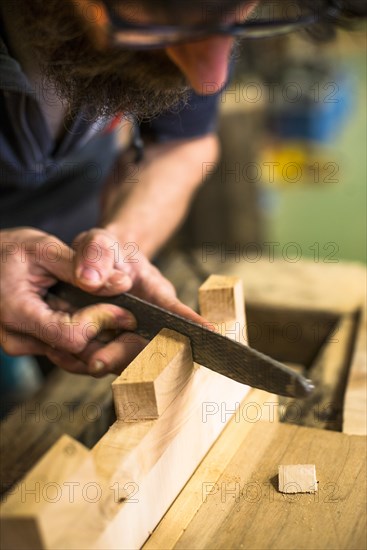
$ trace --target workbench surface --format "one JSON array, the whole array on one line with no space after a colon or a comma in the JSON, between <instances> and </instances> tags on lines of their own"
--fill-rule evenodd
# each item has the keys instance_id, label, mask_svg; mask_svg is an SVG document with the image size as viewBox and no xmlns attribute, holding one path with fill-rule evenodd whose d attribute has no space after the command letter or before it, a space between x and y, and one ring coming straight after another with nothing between
<instances>
[{"instance_id":1,"label":"workbench surface","mask_svg":"<svg viewBox=\"0 0 367 550\"><path fill-rule=\"evenodd\" d=\"M270 265L261 262L256 265L227 265L226 270L244 279L247 307L258 316L268 312L278 316L283 306L294 321L316 312L332 319L341 317L352 325L353 338L348 343L348 354L351 364L345 401L344 418L347 434L280 423L274 414L274 405L266 405L270 395L256 390L250 392L241 406L249 414L234 417L212 448L145 544L144 549L193 548L242 548L250 550L275 549L366 549L365 513L366 509L366 438L352 433L366 433L365 350L364 284L366 272L362 266L346 265L325 266L302 262L297 265L281 262ZM21 478L62 434L66 433L92 447L113 420L110 379L96 380L59 371L53 374L45 386L35 398L12 413L1 425L1 464L2 490L9 488ZM277 489L277 474L278 464L315 464L319 491L315 494L282 495ZM171 275L176 263L172 261L166 273L179 289L181 298L188 303L191 286L195 285L195 294L199 285L190 266L179 262L181 282ZM300 362L306 364L309 360L310 333L304 330ZM204 267L208 271L223 272L224 267L213 260Z\"/></svg>"},{"instance_id":2,"label":"workbench surface","mask_svg":"<svg viewBox=\"0 0 367 550\"><path fill-rule=\"evenodd\" d=\"M250 429L241 422L232 421L181 493L144 546L144 550L181 549L245 549L249 550L340 549L366 549L366 441L364 436L353 436L311 428L262 421L254 422ZM315 464L319 490L313 494L283 494L278 492L278 464Z\"/></svg>"}]
</instances>

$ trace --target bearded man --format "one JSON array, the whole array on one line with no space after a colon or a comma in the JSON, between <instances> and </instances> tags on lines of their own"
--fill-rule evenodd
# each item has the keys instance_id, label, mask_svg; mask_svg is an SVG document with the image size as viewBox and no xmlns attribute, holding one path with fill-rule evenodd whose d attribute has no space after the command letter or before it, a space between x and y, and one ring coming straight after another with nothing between
<instances>
[{"instance_id":1,"label":"bearded man","mask_svg":"<svg viewBox=\"0 0 367 550\"><path fill-rule=\"evenodd\" d=\"M102 297L127 291L199 322L202 318L178 301L172 286L149 261L182 221L192 198L202 180L202 164L215 162L219 153L215 130L219 94L225 85L235 37L258 38L304 28L328 33L335 23L342 23L364 14L366 5L358 0L301 0L285 10L286 2L279 2L280 16L276 19L260 0L47 0L2 0L0 21L1 197L2 283L1 287L1 345L9 355L40 354L69 371L100 376L110 372L120 372L146 344L142 339L130 336L137 324L131 313L105 303L76 311L67 304L46 299L48 289L60 279ZM95 337L106 329L118 330L119 335L106 343ZM138 157L123 165L127 148L135 149ZM142 156L142 136L147 146Z\"/></svg>"}]
</instances>

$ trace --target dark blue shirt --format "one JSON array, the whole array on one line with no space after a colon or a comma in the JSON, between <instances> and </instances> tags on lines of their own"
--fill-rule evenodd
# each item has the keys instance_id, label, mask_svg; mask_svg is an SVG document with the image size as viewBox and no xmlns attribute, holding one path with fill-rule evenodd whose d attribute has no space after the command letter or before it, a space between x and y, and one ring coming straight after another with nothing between
<instances>
[{"instance_id":1,"label":"dark blue shirt","mask_svg":"<svg viewBox=\"0 0 367 550\"><path fill-rule=\"evenodd\" d=\"M79 232L97 226L100 215L100 198L103 185L111 171L119 153L114 131L108 131L109 120L100 120L97 129L82 112L73 122L57 144L52 137L41 109L37 95L17 61L11 57L4 42L0 40L0 194L0 228L27 226L35 227L57 236L69 244ZM141 125L141 132L157 142L165 142L178 139L199 137L215 131L217 116L219 94L205 97L192 93L187 104L180 110L163 114L150 122Z\"/></svg>"}]
</instances>

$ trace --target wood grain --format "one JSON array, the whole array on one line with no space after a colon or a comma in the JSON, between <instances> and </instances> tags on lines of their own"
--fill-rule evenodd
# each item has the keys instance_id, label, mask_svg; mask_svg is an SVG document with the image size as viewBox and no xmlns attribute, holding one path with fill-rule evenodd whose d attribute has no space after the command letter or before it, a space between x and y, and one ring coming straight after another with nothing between
<instances>
[{"instance_id":1,"label":"wood grain","mask_svg":"<svg viewBox=\"0 0 367 550\"><path fill-rule=\"evenodd\" d=\"M72 374L58 369L51 374L42 389L31 399L23 403L11 412L7 418L1 422L0 455L1 493L5 492L24 476L44 454L63 434L67 434L77 439L89 447L99 440L114 420L111 385L115 377L111 375L99 380L88 376Z\"/></svg>"},{"instance_id":2,"label":"wood grain","mask_svg":"<svg viewBox=\"0 0 367 550\"><path fill-rule=\"evenodd\" d=\"M343 412L343 424L342 429L344 433L359 435L367 435L367 340L367 312L365 306L361 313L356 341L353 353L345 394Z\"/></svg>"},{"instance_id":3,"label":"wood grain","mask_svg":"<svg viewBox=\"0 0 367 550\"><path fill-rule=\"evenodd\" d=\"M223 334L225 330L231 328L222 325L233 323L231 324L237 324L238 330L238 334L234 333L234 338L242 343L247 343L247 330L245 316L245 304L243 292L243 285L238 277L212 275L199 287L199 302L201 314L213 323L217 323L222 329Z\"/></svg>"},{"instance_id":4,"label":"wood grain","mask_svg":"<svg viewBox=\"0 0 367 550\"><path fill-rule=\"evenodd\" d=\"M41 470L43 478L62 486L76 483L81 490L72 502L66 496L51 504L43 501L29 511L27 504L21 501L17 492L9 496L8 504L2 511L1 519L6 533L20 533L26 528L29 518L33 520L42 539L42 548L59 550L74 549L108 549L139 548L147 538L231 418L244 397L248 392L248 388L198 365L193 368L187 344L179 335L173 335L168 330L161 338L174 337L173 352L166 353L168 367L177 354L177 341L180 345L179 363L183 363L183 373L193 374L179 392L175 390L171 401L157 418L130 422L118 419L97 443L73 472L66 472L58 466L62 460L59 441L44 458L44 462L36 467L37 471ZM98 496L93 502L82 490L90 486ZM8 549L16 548L13 538L5 539L5 544ZM21 538L24 550L32 547L30 540ZM158 371L154 365L154 374L167 372L160 362ZM32 482L32 472L22 480L26 485ZM130 370L131 382L136 383L136 373ZM49 456L54 465L49 478ZM152 348L162 350L162 344ZM170 343L164 349L170 350ZM186 364L191 361L189 370Z\"/></svg>"},{"instance_id":5,"label":"wood grain","mask_svg":"<svg viewBox=\"0 0 367 550\"><path fill-rule=\"evenodd\" d=\"M292 464L290 465L279 465L278 470L278 488L279 492L291 494L298 493L314 493L318 490L315 465L307 464Z\"/></svg>"},{"instance_id":6,"label":"wood grain","mask_svg":"<svg viewBox=\"0 0 367 550\"><path fill-rule=\"evenodd\" d=\"M132 362L112 384L113 395L117 419L127 422L133 422L157 418L162 414L188 381L193 372L193 361L189 339L182 335L168 329L163 329Z\"/></svg>"},{"instance_id":7,"label":"wood grain","mask_svg":"<svg viewBox=\"0 0 367 550\"><path fill-rule=\"evenodd\" d=\"M192 285L197 284L211 272L235 275L242 279L246 298L247 325L250 345L282 362L303 365L305 375L316 378L319 387L312 399L305 403L298 402L295 408L290 407L286 416L287 421L297 418L308 425L340 430L352 434L367 434L367 409L366 286L367 272L365 266L348 262L328 263L303 259L293 264L269 255L269 250L266 246L259 261L238 261L231 257L224 263L221 256L214 246L208 255L203 248L189 253L170 256L164 261L164 272L174 283L180 295L192 303ZM301 418L304 410L308 418Z\"/></svg>"},{"instance_id":8,"label":"wood grain","mask_svg":"<svg viewBox=\"0 0 367 550\"><path fill-rule=\"evenodd\" d=\"M233 453L218 479L210 476L202 478L203 494L202 503L193 520L181 530L181 536L173 545L162 538L160 548L195 549L265 549L269 550L344 549L361 550L365 548L366 536L365 512L366 508L366 438L283 424L274 425L264 422L257 422ZM316 464L319 486L318 493L312 494L283 495L277 491L277 468L279 463L299 463L304 462ZM181 520L177 507L176 531L180 530ZM242 434L235 423L228 428L235 430L240 439ZM178 499L185 500L185 492Z\"/></svg>"},{"instance_id":9,"label":"wood grain","mask_svg":"<svg viewBox=\"0 0 367 550\"><path fill-rule=\"evenodd\" d=\"M344 399L352 351L355 343L355 335L358 325L356 316L352 314L345 314L340 317L337 327L332 333L329 339L322 347L309 369L304 369L303 374L312 379L315 388L311 395L303 399L296 399L280 398L281 409L281 420L306 426L338 431L342 430L343 409Z\"/></svg>"},{"instance_id":10,"label":"wood grain","mask_svg":"<svg viewBox=\"0 0 367 550\"><path fill-rule=\"evenodd\" d=\"M60 501L65 499L69 501L73 495L75 488L70 485L70 475L82 465L85 471L89 454L88 449L69 436L65 435L60 438L32 469L25 478L12 488L11 494L4 498L1 508L1 517L6 519L1 522L1 548L46 548L49 532L53 530L54 526L58 521L55 517L52 503L60 509Z\"/></svg>"},{"instance_id":11,"label":"wood grain","mask_svg":"<svg viewBox=\"0 0 367 550\"><path fill-rule=\"evenodd\" d=\"M167 548L173 548L201 507L203 500L203 481L208 479L212 483L216 483L229 463L234 453L238 450L250 431L253 429L254 423L260 420L276 423L278 422L277 409L277 403L270 394L261 390L252 389L241 403L238 413L233 416L227 426L188 482L183 490L164 516L159 524L144 545L142 550L161 550Z\"/></svg>"}]
</instances>

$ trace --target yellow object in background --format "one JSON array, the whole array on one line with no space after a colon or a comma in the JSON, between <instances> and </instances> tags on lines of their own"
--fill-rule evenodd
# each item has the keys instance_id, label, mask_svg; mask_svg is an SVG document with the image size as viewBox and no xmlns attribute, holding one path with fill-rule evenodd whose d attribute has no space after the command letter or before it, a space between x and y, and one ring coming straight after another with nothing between
<instances>
[{"instance_id":1,"label":"yellow object in background","mask_svg":"<svg viewBox=\"0 0 367 550\"><path fill-rule=\"evenodd\" d=\"M261 156L262 176L262 183L266 185L278 187L288 187L308 185L327 185L339 183L339 173L340 167L338 163L333 161L325 154L320 146L314 146L309 143L299 142L289 142L274 145L264 150Z\"/></svg>"}]
</instances>

